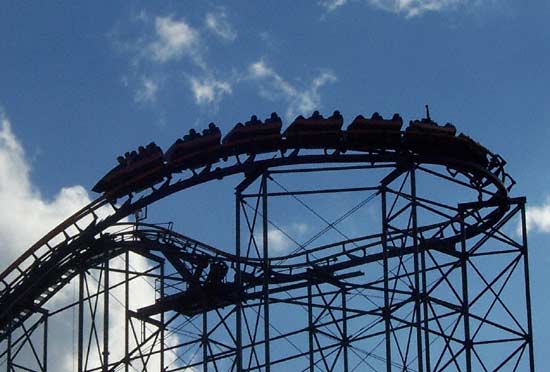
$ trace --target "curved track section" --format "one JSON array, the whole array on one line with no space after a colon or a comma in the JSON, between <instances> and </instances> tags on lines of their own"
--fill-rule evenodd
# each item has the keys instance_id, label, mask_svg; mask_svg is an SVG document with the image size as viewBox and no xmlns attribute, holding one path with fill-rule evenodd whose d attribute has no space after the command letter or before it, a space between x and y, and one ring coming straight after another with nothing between
<instances>
[{"instance_id":1,"label":"curved track section","mask_svg":"<svg viewBox=\"0 0 550 372\"><path fill-rule=\"evenodd\" d=\"M120 206L116 205L105 196L100 197L67 219L32 246L0 275L1 288L0 293L0 328L4 334L7 328L15 327L31 313L33 308L39 307L55 294L75 272L69 271L59 276L57 283L47 283L43 280L50 275L52 267L57 267L68 259L83 254L87 245L109 227L140 209L172 194L203 183L240 173L245 175L247 183L258 177L266 169L297 164L342 163L360 163L385 164L396 173L400 173L411 167L423 164L437 164L453 170L448 176L463 174L471 185L482 185L481 200L505 200L512 179L504 170L505 161L492 162L491 168L483 168L476 164L453 159L440 159L420 156L410 152L382 152L377 153L361 154L314 154L283 156L260 160L249 159L243 162L237 160L232 164L226 164L213 170L207 167L199 173L193 173L190 177L178 179L171 178L156 188L152 187L135 196L128 196ZM503 213L498 203L479 225L471 227L468 234L474 235L496 222ZM459 240L459 235L448 239Z\"/></svg>"},{"instance_id":2,"label":"curved track section","mask_svg":"<svg viewBox=\"0 0 550 372\"><path fill-rule=\"evenodd\" d=\"M201 184L238 174L244 176L236 191L242 191L267 171L283 167L310 164L368 164L387 170L386 176L381 179L378 192L382 191L404 172L428 166L439 167L447 180L477 190L477 202L471 203L462 210L457 209L446 221L417 227L418 231L437 236L439 232L464 220L464 210L476 218L461 230L438 238L439 247L448 247L458 243L463 239L473 237L496 226L510 207L508 193L515 181L504 170L505 163L499 156L492 154L486 166L467 160L423 154L406 148L394 149L381 148L365 152L354 150L328 152L325 145L293 152L287 156L283 150L287 148L283 139L280 150L249 157L244 161L237 155L228 159L215 168L209 163L197 170L174 173L153 185L137 193L118 197L119 205L109 193L100 197L67 219L41 239L0 274L0 339L21 326L26 319L40 308L77 274L101 260L106 249L113 257L124 251L129 243L139 250L139 242L158 245L169 258L171 248L179 253L173 257L172 266L181 268L180 273L189 284L205 283L205 275L193 274L199 266L223 264L231 270L240 264L247 269L234 275L235 280L229 284L238 294L225 300L232 304L245 293L245 298L252 299L263 296L261 287L269 284L286 285L293 288L324 277L338 278L338 272L349 269L370 262L382 260L384 253L369 253L369 247L404 238L398 234L384 236L380 234L364 237L351 243L343 241L282 257L269 258L270 275L265 277L265 260L240 257L167 230L150 225L129 228L119 222L133 213L170 195ZM174 310L173 304L178 301L152 305L141 310L144 317L164 311ZM183 313L193 314L205 310L204 305L195 308L179 309ZM415 248L411 246L394 254L403 255ZM318 266L319 272L311 271Z\"/></svg>"}]
</instances>

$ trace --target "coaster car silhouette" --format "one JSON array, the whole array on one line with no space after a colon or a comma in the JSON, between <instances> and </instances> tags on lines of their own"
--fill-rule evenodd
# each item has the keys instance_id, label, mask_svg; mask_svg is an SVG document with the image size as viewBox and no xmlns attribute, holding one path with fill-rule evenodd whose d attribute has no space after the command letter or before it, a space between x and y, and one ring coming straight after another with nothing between
<instances>
[{"instance_id":1,"label":"coaster car silhouette","mask_svg":"<svg viewBox=\"0 0 550 372\"><path fill-rule=\"evenodd\" d=\"M287 148L301 149L299 148L313 149L317 148L324 149L339 149L341 145L343 118L339 111L335 111L332 116L325 118L316 110L311 117L307 119L300 115L293 121L283 134L285 141L284 147Z\"/></svg>"},{"instance_id":2,"label":"coaster car silhouette","mask_svg":"<svg viewBox=\"0 0 550 372\"><path fill-rule=\"evenodd\" d=\"M441 126L431 120L427 109L427 118L411 121L405 132L401 132L403 121L399 114L394 114L391 119L385 119L376 112L368 119L360 115L355 118L344 133L341 129L344 117L336 110L331 117L325 118L316 111L307 119L299 115L281 135L282 121L275 112L263 122L253 115L245 124L239 123L222 139L220 129L212 122L201 134L192 129L183 138L179 138L165 153L153 142L145 147L140 146L138 151L128 152L117 159L119 164L102 177L92 189L96 193L105 193L108 198L115 199L123 195L141 191L160 182L174 173L189 170L194 171L201 168L208 171L213 164L232 156L247 154L253 158L256 154L295 149L295 154L300 149L331 149L338 151L354 150L358 151L389 150L411 152L420 156L441 157L464 162L473 162L483 167L489 167L488 157L492 154L484 147L464 134L456 135L456 129L451 123Z\"/></svg>"},{"instance_id":3,"label":"coaster car silhouette","mask_svg":"<svg viewBox=\"0 0 550 372\"><path fill-rule=\"evenodd\" d=\"M188 135L178 139L166 152L165 156L168 166L172 172L177 172L189 169L194 169L215 163L219 160L221 147L220 143L221 137L221 131L214 123L210 123L207 129L203 130L202 134L198 133L193 129L190 130Z\"/></svg>"},{"instance_id":4,"label":"coaster car silhouette","mask_svg":"<svg viewBox=\"0 0 550 372\"><path fill-rule=\"evenodd\" d=\"M282 139L280 131L282 126L282 122L280 118L276 113L272 113L270 117L263 122L254 115L245 124L239 123L222 139L222 152L224 157L241 154L255 155L259 153L272 152L278 150L281 146Z\"/></svg>"},{"instance_id":5,"label":"coaster car silhouette","mask_svg":"<svg viewBox=\"0 0 550 372\"><path fill-rule=\"evenodd\" d=\"M400 131L403 123L403 121L399 114L395 113L391 119L385 119L376 111L369 120L361 115L357 116L348 127L345 134L347 148L352 150L367 151L374 149L398 149L401 144L401 135Z\"/></svg>"},{"instance_id":6,"label":"coaster car silhouette","mask_svg":"<svg viewBox=\"0 0 550 372\"><path fill-rule=\"evenodd\" d=\"M119 164L111 170L97 182L92 191L102 193L116 190L116 195L123 195L130 192L143 190L151 185L161 181L166 175L164 168L164 160L163 153L160 147L153 142L145 147L140 146L137 151L128 152L123 156L119 156L117 160Z\"/></svg>"},{"instance_id":7,"label":"coaster car silhouette","mask_svg":"<svg viewBox=\"0 0 550 372\"><path fill-rule=\"evenodd\" d=\"M456 129L454 125L448 123L443 126L440 126L429 118L425 119L411 121L405 132L404 139L404 146L417 154L422 155L445 157L455 160L472 162L484 167L488 167L488 157L490 153L487 149L469 137L463 134L456 136Z\"/></svg>"}]
</instances>

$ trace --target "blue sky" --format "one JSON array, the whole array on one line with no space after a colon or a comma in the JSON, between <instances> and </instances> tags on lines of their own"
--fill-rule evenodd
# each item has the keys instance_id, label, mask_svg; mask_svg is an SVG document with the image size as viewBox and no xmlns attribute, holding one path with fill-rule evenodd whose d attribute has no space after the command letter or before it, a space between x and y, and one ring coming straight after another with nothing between
<instances>
[{"instance_id":1,"label":"blue sky","mask_svg":"<svg viewBox=\"0 0 550 372\"><path fill-rule=\"evenodd\" d=\"M297 114L309 114L316 109L327 115L338 108L349 123L357 114L378 111L387 116L399 111L406 120L422 117L424 104L429 103L434 120L450 122L508 160L508 169L518 182L514 194L527 196L530 208L530 239L537 364L541 366L550 362L544 351L548 343L550 299L545 288L550 260L545 250L550 241L550 174L548 170L550 127L550 2L537 0L329 0L325 1L231 2L137 2L26 2L4 1L0 3L0 108L3 122L0 143L1 199L12 207L1 212L0 238L10 258L80 204L95 197L89 190L101 175L113 166L116 155L153 141L166 148L191 128L202 129L212 120L225 131L254 114L264 118L276 110L288 124ZM199 238L208 235L169 203L161 203L153 214L181 219L181 225L199 228ZM195 191L197 199L205 198L210 190Z\"/></svg>"}]
</instances>

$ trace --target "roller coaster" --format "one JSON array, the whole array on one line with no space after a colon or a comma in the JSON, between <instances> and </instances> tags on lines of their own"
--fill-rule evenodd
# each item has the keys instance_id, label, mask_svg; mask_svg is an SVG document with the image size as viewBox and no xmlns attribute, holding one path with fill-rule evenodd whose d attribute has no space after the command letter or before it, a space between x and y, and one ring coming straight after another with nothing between
<instances>
[{"instance_id":1,"label":"roller coaster","mask_svg":"<svg viewBox=\"0 0 550 372\"><path fill-rule=\"evenodd\" d=\"M512 197L514 179L507 173L505 160L464 134L457 135L453 124L439 125L429 117L410 122L406 130L398 113L388 120L377 113L368 118L359 115L343 130L344 119L338 111L326 118L315 111L310 118L298 117L282 132L283 122L275 113L263 121L254 116L244 124L239 123L224 137L213 122L200 134L193 129L164 152L154 142L119 157L118 164L91 189L101 195L44 236L0 273L0 367L9 371L204 371L535 371L534 364L524 197ZM231 247L216 247L175 231L172 224L153 224L142 218L148 207L171 195L216 182L230 185L234 199L234 220L218 228L233 228ZM273 217L279 199L295 201L324 226L302 243ZM350 194L359 201L333 219L323 216L320 205L336 208L328 199ZM346 229L352 215L369 206L374 217L359 219L361 228ZM272 232L284 237L294 249L280 252L273 249ZM282 209L287 216L297 214L286 205ZM72 361L72 366L61 365L61 358Z\"/></svg>"}]
</instances>

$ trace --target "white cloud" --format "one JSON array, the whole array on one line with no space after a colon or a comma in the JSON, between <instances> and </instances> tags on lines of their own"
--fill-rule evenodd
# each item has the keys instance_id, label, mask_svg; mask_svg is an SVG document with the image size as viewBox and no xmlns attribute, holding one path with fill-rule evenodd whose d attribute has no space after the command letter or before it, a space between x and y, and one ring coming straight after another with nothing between
<instances>
[{"instance_id":1,"label":"white cloud","mask_svg":"<svg viewBox=\"0 0 550 372\"><path fill-rule=\"evenodd\" d=\"M0 265L0 271L33 243L63 220L91 201L84 187L78 186L63 187L52 200L46 200L30 182L30 169L23 149L19 142L12 132L10 123L4 114L0 112L0 203L2 207L0 213L0 254L2 258Z\"/></svg>"},{"instance_id":2,"label":"white cloud","mask_svg":"<svg viewBox=\"0 0 550 372\"><path fill-rule=\"evenodd\" d=\"M201 80L193 78L190 80L191 88L193 93L197 104L210 104L218 102L222 97L223 95L232 93L232 88L229 82L223 81L213 79L209 78Z\"/></svg>"},{"instance_id":3,"label":"white cloud","mask_svg":"<svg viewBox=\"0 0 550 372\"><path fill-rule=\"evenodd\" d=\"M314 78L308 86L300 90L286 80L262 60L250 64L248 71L250 78L258 80L262 82L260 93L265 97L272 100L278 96L286 100L289 106L286 113L287 117L292 117L298 114L308 114L319 107L321 100L319 89L328 83L334 82L338 79L332 72L328 71L321 72L318 76Z\"/></svg>"},{"instance_id":4,"label":"white cloud","mask_svg":"<svg viewBox=\"0 0 550 372\"><path fill-rule=\"evenodd\" d=\"M159 86L158 81L153 79L142 77L140 85L134 96L135 102L140 103L153 103L156 101L156 97Z\"/></svg>"},{"instance_id":5,"label":"white cloud","mask_svg":"<svg viewBox=\"0 0 550 372\"><path fill-rule=\"evenodd\" d=\"M0 110L0 203L1 207L0 212L0 272L34 243L59 223L91 201L87 192L82 186L63 187L52 200L46 200L31 182L29 165L25 156L24 149L12 131L10 122L4 113ZM72 370L72 364L64 360L51 362L52 369ZM56 295L60 302L70 297L65 289ZM63 369L62 365L71 366L71 369ZM65 349L69 349L70 345L64 344Z\"/></svg>"},{"instance_id":6,"label":"white cloud","mask_svg":"<svg viewBox=\"0 0 550 372\"><path fill-rule=\"evenodd\" d=\"M304 223L293 223L283 228L284 232L278 229L272 228L268 229L268 247L270 255L279 256L290 252L298 248L298 247L285 233L287 234L297 241L301 241L309 230L310 232L310 227ZM257 231L254 235L257 244L261 247L262 243L262 233Z\"/></svg>"},{"instance_id":7,"label":"white cloud","mask_svg":"<svg viewBox=\"0 0 550 372\"><path fill-rule=\"evenodd\" d=\"M4 270L6 266L55 226L90 202L90 198L83 186L63 187L52 200L45 199L31 180L31 171L22 146L12 131L10 122L0 109L0 203L2 207L0 211L0 271ZM74 356L70 352L72 339L68 329L50 328L50 334L61 338L55 343L51 343L50 353L58 358L51 358L50 369L68 372L73 370ZM122 357L124 351L123 347L121 327L124 320L124 309L115 300L110 309L111 341L111 352L113 358ZM154 284L148 285L142 281L133 285L140 288L132 291L132 309L155 302ZM69 282L47 305L61 304L72 299L72 286ZM149 268L148 262L141 256L133 255L130 262L133 269L144 272ZM72 313L68 311L57 316L56 324L71 324ZM112 290L112 295L123 299L122 287ZM174 345L179 341L175 334L167 339L168 345ZM175 361L175 355L167 352L166 359L170 363ZM99 360L97 350L92 350L90 357ZM120 261L113 263L113 267L122 267ZM158 360L158 354L151 359L151 364ZM117 273L113 273L113 281L116 280ZM97 312L101 313L101 305ZM95 286L92 279L91 286Z\"/></svg>"},{"instance_id":8,"label":"white cloud","mask_svg":"<svg viewBox=\"0 0 550 372\"><path fill-rule=\"evenodd\" d=\"M205 24L208 29L223 39L230 41L236 40L237 33L227 19L227 15L223 9L216 12L210 12L206 14L205 19Z\"/></svg>"},{"instance_id":9,"label":"white cloud","mask_svg":"<svg viewBox=\"0 0 550 372\"><path fill-rule=\"evenodd\" d=\"M467 3L470 0L369 0L369 3L381 9L394 13L403 14L407 17L413 17L418 16L426 12L436 12L454 8L459 5Z\"/></svg>"},{"instance_id":10,"label":"white cloud","mask_svg":"<svg viewBox=\"0 0 550 372\"><path fill-rule=\"evenodd\" d=\"M435 12L454 9L459 6L474 5L479 5L486 0L367 0L367 3L377 8L390 12L403 15L408 18L419 16L427 12ZM319 5L326 9L329 13L347 4L349 0L320 0Z\"/></svg>"},{"instance_id":11,"label":"white cloud","mask_svg":"<svg viewBox=\"0 0 550 372\"><path fill-rule=\"evenodd\" d=\"M295 230L298 235L298 236L302 236L307 233L310 229L310 227L305 223L295 223L292 225L294 232Z\"/></svg>"},{"instance_id":12,"label":"white cloud","mask_svg":"<svg viewBox=\"0 0 550 372\"><path fill-rule=\"evenodd\" d=\"M536 231L544 233L550 233L550 199L545 204L538 206L528 206L526 210L526 215L527 231Z\"/></svg>"},{"instance_id":13,"label":"white cloud","mask_svg":"<svg viewBox=\"0 0 550 372\"><path fill-rule=\"evenodd\" d=\"M281 231L277 230L268 230L268 246L271 253L276 254L281 254L287 252L292 244L293 244Z\"/></svg>"},{"instance_id":14,"label":"white cloud","mask_svg":"<svg viewBox=\"0 0 550 372\"><path fill-rule=\"evenodd\" d=\"M198 105L217 104L224 96L233 93L232 82L237 82L234 78L224 79L214 78L216 71L204 60L205 47L199 31L183 19L172 16L152 16L143 11L133 18L144 28L148 28L148 31L139 31L139 35L132 41L121 41L117 36L119 32L113 32L113 39L121 51L132 54L130 74L123 77L122 82L127 87L135 87L133 100L137 103L156 103L159 91L170 81L178 80L169 78L174 74L164 64L168 62L191 62L190 66L185 67L190 71L185 73L195 101ZM206 28L225 39L234 39L237 35L228 21L224 10L221 8L214 12L208 13L205 17Z\"/></svg>"},{"instance_id":15,"label":"white cloud","mask_svg":"<svg viewBox=\"0 0 550 372\"><path fill-rule=\"evenodd\" d=\"M347 0L322 0L318 3L329 12L333 11L347 3Z\"/></svg>"},{"instance_id":16,"label":"white cloud","mask_svg":"<svg viewBox=\"0 0 550 372\"><path fill-rule=\"evenodd\" d=\"M178 59L187 54L196 55L196 48L198 44L199 34L183 20L175 20L171 17L155 17L156 40L152 42L149 46L153 59L161 62L165 62Z\"/></svg>"}]
</instances>

